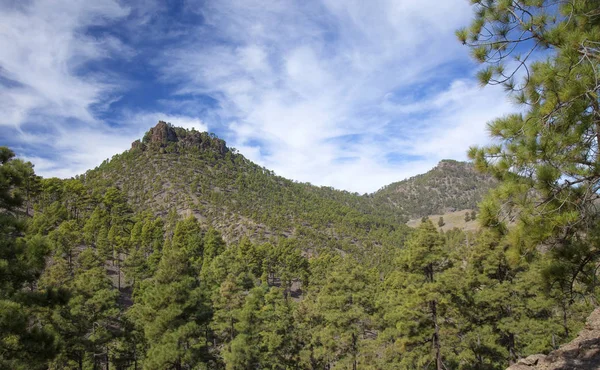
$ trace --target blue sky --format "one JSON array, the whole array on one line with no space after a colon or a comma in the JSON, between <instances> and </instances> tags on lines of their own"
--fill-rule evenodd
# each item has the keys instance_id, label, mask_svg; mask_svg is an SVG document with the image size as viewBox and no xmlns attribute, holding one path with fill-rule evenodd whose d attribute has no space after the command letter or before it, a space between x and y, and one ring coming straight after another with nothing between
<instances>
[{"instance_id":1,"label":"blue sky","mask_svg":"<svg viewBox=\"0 0 600 370\"><path fill-rule=\"evenodd\" d=\"M468 50L455 39L454 30L469 23L472 16L468 0L322 0L318 1L254 0L155 1L79 0L0 0L0 131L0 145L8 145L21 157L33 162L37 173L45 176L72 177L98 165L104 160L125 150L160 119L181 126L214 132L250 159L290 179L359 192L371 192L387 184L429 170L442 158L464 159L469 146L487 143L486 122L515 110L500 87L479 87L474 77L478 67L469 59Z\"/></svg>"}]
</instances>

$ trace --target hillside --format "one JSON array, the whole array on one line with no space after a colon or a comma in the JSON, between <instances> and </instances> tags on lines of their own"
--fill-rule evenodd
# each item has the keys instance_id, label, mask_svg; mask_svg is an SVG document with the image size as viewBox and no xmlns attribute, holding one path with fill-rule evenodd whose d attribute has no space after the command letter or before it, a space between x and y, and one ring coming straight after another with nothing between
<instances>
[{"instance_id":1,"label":"hillside","mask_svg":"<svg viewBox=\"0 0 600 370\"><path fill-rule=\"evenodd\" d=\"M4 134L0 136L0 370L600 370L600 0L559 1L471 0L471 23L458 2L289 2L199 1L65 1L0 1L3 16L0 61ZM355 176L402 179L365 195L289 180L249 160L214 134L181 128L161 120L142 136L138 125L159 116L191 128L204 120L217 130L231 130L253 142L264 142L284 173L293 173L299 159L311 166L330 166L327 181L347 182L348 163L306 154L307 148L323 148L338 159L360 157L358 163L386 162L390 153L404 153L420 147L423 161L440 160L436 154L464 151L473 164L444 159L425 174L407 179L384 171L386 163L356 169ZM132 129L141 135L128 149L90 170L85 163L100 163L102 153L130 142ZM474 63L468 63L449 42L454 37L467 49ZM42 177L76 173L74 178Z\"/></svg>"},{"instance_id":2,"label":"hillside","mask_svg":"<svg viewBox=\"0 0 600 370\"><path fill-rule=\"evenodd\" d=\"M443 160L436 167L424 174L418 175L405 180L387 185L374 194L374 198L381 203L388 202L410 218L418 218L431 215L438 215L463 210L476 208L477 204L488 191L495 186L497 182L489 176L477 172L472 164L451 160Z\"/></svg>"},{"instance_id":3,"label":"hillside","mask_svg":"<svg viewBox=\"0 0 600 370\"><path fill-rule=\"evenodd\" d=\"M406 229L403 224L407 219L401 210L370 196L361 196L327 187L319 187L304 183L299 183L277 176L271 171L255 164L226 146L224 141L209 134L175 128L164 122L160 122L140 140L135 141L129 151L114 157L81 177L87 185L100 189L117 186L125 193L135 211L150 210L158 215L165 216L173 209L179 214L196 216L203 224L213 226L222 232L226 240L237 240L243 236L247 236L254 240L265 241L271 238L297 236L313 243L318 240L320 245L329 244L333 247L347 250L353 246L368 241L381 245L383 235L398 230L402 235Z\"/></svg>"},{"instance_id":4,"label":"hillside","mask_svg":"<svg viewBox=\"0 0 600 370\"><path fill-rule=\"evenodd\" d=\"M376 195L364 196L287 180L247 160L213 135L176 128L162 121L129 149L76 179L38 178L31 165L14 158L9 148L0 148L0 210L5 216L0 222L0 275L9 277L2 288L0 335L0 368L29 369L67 368L90 369L259 369L391 369L425 368L434 361L449 369L501 369L534 353L546 353L574 337L591 307L590 301L568 293L560 284L546 284L539 274L550 266L552 280L570 267L555 269L547 255L538 253L529 260L515 261L501 234L485 229L472 233L456 228L441 232L432 219L423 221L414 230L407 227L405 210ZM33 214L26 213L23 201L32 202ZM569 291L578 293L583 287L576 282ZM428 189L435 189L435 181L423 182ZM448 218L448 226L461 221ZM454 212L463 219L465 210Z\"/></svg>"},{"instance_id":5,"label":"hillside","mask_svg":"<svg viewBox=\"0 0 600 370\"><path fill-rule=\"evenodd\" d=\"M466 213L472 214L473 210L466 209L458 211L448 212L441 214L428 215L428 217L434 224L439 226L439 221L441 217L444 221L439 230L449 231L455 228L460 229L464 231L475 232L479 230L480 226L476 219L469 219L468 222L465 218ZM415 228L419 226L422 220L421 218L410 219L406 224L410 227Z\"/></svg>"},{"instance_id":6,"label":"hillside","mask_svg":"<svg viewBox=\"0 0 600 370\"><path fill-rule=\"evenodd\" d=\"M403 225L409 218L438 213L442 210L460 210L474 208L481 197L494 183L488 178L475 172L470 164L453 161L444 161L428 173L389 185L374 194L361 196L348 192L296 182L277 176L271 171L253 163L240 154L228 148L224 141L210 134L173 127L161 121L140 140L135 141L130 150L113 158L82 176L86 183L97 188L107 188L115 185L124 190L135 210L152 210L155 214L165 216L173 208L179 214L194 215L203 223L217 228L222 231L226 240L236 240L245 235L257 240L267 240L273 237L285 237L309 234L323 242L332 242L343 249L367 241L381 243L382 230L386 234L391 230L404 229Z\"/></svg>"}]
</instances>

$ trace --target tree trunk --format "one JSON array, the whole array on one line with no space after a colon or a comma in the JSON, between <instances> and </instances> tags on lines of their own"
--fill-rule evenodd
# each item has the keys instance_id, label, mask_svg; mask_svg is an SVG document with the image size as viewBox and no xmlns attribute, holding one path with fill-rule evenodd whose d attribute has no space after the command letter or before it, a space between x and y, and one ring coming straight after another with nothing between
<instances>
[{"instance_id":1,"label":"tree trunk","mask_svg":"<svg viewBox=\"0 0 600 370\"><path fill-rule=\"evenodd\" d=\"M352 333L352 345L353 363L353 370L357 370L357 359L356 361L357 353L357 341L356 334L354 333Z\"/></svg>"},{"instance_id":2,"label":"tree trunk","mask_svg":"<svg viewBox=\"0 0 600 370\"><path fill-rule=\"evenodd\" d=\"M509 362L510 365L514 364L516 359L515 347L514 338L514 334L510 333L508 339Z\"/></svg>"},{"instance_id":3,"label":"tree trunk","mask_svg":"<svg viewBox=\"0 0 600 370\"><path fill-rule=\"evenodd\" d=\"M117 256L117 260L118 276L118 289L120 292L121 288L121 274L120 257L120 252Z\"/></svg>"},{"instance_id":4,"label":"tree trunk","mask_svg":"<svg viewBox=\"0 0 600 370\"><path fill-rule=\"evenodd\" d=\"M436 370L443 370L443 365L441 355L441 349L439 337L439 328L437 314L437 302L434 300L430 302L433 324L434 324L433 345L435 350L436 362Z\"/></svg>"},{"instance_id":5,"label":"tree trunk","mask_svg":"<svg viewBox=\"0 0 600 370\"><path fill-rule=\"evenodd\" d=\"M568 321L567 312L567 308L563 303L563 325L565 333L565 338L568 338L570 333L569 334Z\"/></svg>"}]
</instances>

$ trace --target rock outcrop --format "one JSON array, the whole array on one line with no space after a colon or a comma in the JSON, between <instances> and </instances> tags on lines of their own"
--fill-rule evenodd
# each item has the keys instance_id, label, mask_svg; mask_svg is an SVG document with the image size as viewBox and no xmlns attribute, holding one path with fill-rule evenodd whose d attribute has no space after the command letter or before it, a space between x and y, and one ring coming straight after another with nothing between
<instances>
[{"instance_id":1,"label":"rock outcrop","mask_svg":"<svg viewBox=\"0 0 600 370\"><path fill-rule=\"evenodd\" d=\"M160 120L157 125L149 130L144 136L142 140L137 140L132 143L131 150L140 150L144 151L149 149L171 152L186 148L198 149L202 151L211 151L223 157L229 151L225 142L214 135L207 132L200 132L193 129L189 130L181 128L174 127L170 124Z\"/></svg>"},{"instance_id":2,"label":"rock outcrop","mask_svg":"<svg viewBox=\"0 0 600 370\"><path fill-rule=\"evenodd\" d=\"M584 370L600 369L600 308L594 311L588 318L585 327L573 341L563 345L556 350L547 355L536 354L523 359L510 367L506 370L569 370L573 369Z\"/></svg>"},{"instance_id":3,"label":"rock outcrop","mask_svg":"<svg viewBox=\"0 0 600 370\"><path fill-rule=\"evenodd\" d=\"M163 121L159 121L157 125L149 130L147 134L145 135L143 140L145 144L150 143L154 143L158 144L162 146L168 145L169 142L177 142L178 138L175 129L170 125Z\"/></svg>"}]
</instances>

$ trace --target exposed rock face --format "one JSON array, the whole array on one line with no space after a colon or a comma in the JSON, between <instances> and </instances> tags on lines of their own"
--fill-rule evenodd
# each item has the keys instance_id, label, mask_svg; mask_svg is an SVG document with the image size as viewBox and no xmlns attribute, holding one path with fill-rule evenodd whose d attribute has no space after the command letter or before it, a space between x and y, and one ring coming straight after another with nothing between
<instances>
[{"instance_id":1,"label":"exposed rock face","mask_svg":"<svg viewBox=\"0 0 600 370\"><path fill-rule=\"evenodd\" d=\"M166 145L170 142L177 142L177 135L175 131L171 125L169 125L164 121L158 121L158 124L150 129L148 132L149 136L149 143L156 143L162 145L160 146Z\"/></svg>"},{"instance_id":2,"label":"exposed rock face","mask_svg":"<svg viewBox=\"0 0 600 370\"><path fill-rule=\"evenodd\" d=\"M142 144L140 140L137 140L132 143L131 148L132 150L137 149L139 149L144 150L145 146L146 145Z\"/></svg>"},{"instance_id":3,"label":"exposed rock face","mask_svg":"<svg viewBox=\"0 0 600 370\"><path fill-rule=\"evenodd\" d=\"M516 364L511 366L506 370L569 370L574 369L585 370L600 369L600 308L594 311L588 318L585 327L574 340L569 343L563 345L558 349L547 355L533 355L521 360Z\"/></svg>"},{"instance_id":4,"label":"exposed rock face","mask_svg":"<svg viewBox=\"0 0 600 370\"><path fill-rule=\"evenodd\" d=\"M181 128L175 128L170 124L160 120L157 125L149 130L140 143L139 139L132 143L132 150L136 149L145 150L149 148L154 149L170 151L178 151L183 148L194 148L203 151L211 151L223 157L229 150L224 141L211 134L194 130L188 130Z\"/></svg>"},{"instance_id":5,"label":"exposed rock face","mask_svg":"<svg viewBox=\"0 0 600 370\"><path fill-rule=\"evenodd\" d=\"M159 121L157 125L149 130L144 137L143 142L146 144L157 144L160 146L166 146L170 142L177 142L178 140L177 135L173 127L163 121Z\"/></svg>"}]
</instances>

